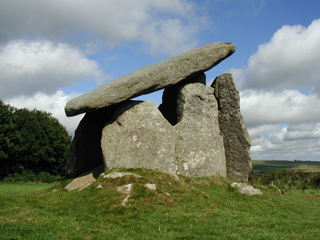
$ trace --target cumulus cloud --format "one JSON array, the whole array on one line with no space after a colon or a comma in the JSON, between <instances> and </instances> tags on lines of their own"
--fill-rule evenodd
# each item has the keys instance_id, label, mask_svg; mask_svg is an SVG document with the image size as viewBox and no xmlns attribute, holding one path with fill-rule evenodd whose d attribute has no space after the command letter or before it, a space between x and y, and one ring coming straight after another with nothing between
<instances>
[{"instance_id":1,"label":"cumulus cloud","mask_svg":"<svg viewBox=\"0 0 320 240\"><path fill-rule=\"evenodd\" d=\"M263 133L252 138L251 155L252 159L261 160L292 160L296 159L301 160L319 160L320 152L320 141L319 123L309 124L309 131L295 131L289 128L298 128L302 126L296 125L290 125L282 128L277 131L270 133L269 132Z\"/></svg>"},{"instance_id":2,"label":"cumulus cloud","mask_svg":"<svg viewBox=\"0 0 320 240\"><path fill-rule=\"evenodd\" d=\"M1 86L0 91L0 98L4 99L20 95L32 95L40 91L52 94L60 88L70 86L75 83L80 79L85 80L95 80L97 84L101 84L108 78L103 71L99 69L99 64L93 60L89 60L82 52L66 44L59 43L55 44L51 42L42 40L34 41L12 41L0 47L0 70L1 74L0 79Z\"/></svg>"},{"instance_id":3,"label":"cumulus cloud","mask_svg":"<svg viewBox=\"0 0 320 240\"><path fill-rule=\"evenodd\" d=\"M249 60L247 69L243 72L245 80L241 86L242 89L255 89L272 90L295 89L311 89L318 94L320 93L320 70L319 66L320 58L320 51L317 50L320 48L320 19L314 21L307 27L299 25L295 26L284 26L275 33L269 42L259 46L257 53L251 56Z\"/></svg>"},{"instance_id":4,"label":"cumulus cloud","mask_svg":"<svg viewBox=\"0 0 320 240\"><path fill-rule=\"evenodd\" d=\"M246 91L241 92L241 112L243 113L245 122L249 128L265 124L277 124L282 123L295 124L299 124L311 122L316 122L320 120L320 111L315 111L315 106L320 106L320 98L315 94L305 95L296 90L285 90L281 92L269 91L246 90Z\"/></svg>"},{"instance_id":5,"label":"cumulus cloud","mask_svg":"<svg viewBox=\"0 0 320 240\"><path fill-rule=\"evenodd\" d=\"M196 43L194 36L197 31L202 27L208 25L208 20L204 17L199 17L196 12L197 7L188 1L184 0L164 0L160 1L138 0L134 1L128 0L107 0L103 1L69 0L44 1L40 0L31 0L27 1L7 1L2 2L0 13L0 22L2 23L0 29L0 41L7 41L14 38L41 36L50 39L55 39L62 36L67 37L76 34L89 34L97 36L111 46L115 46L121 44L131 42L140 43L145 47L146 45L151 53L164 53L172 55L186 50L195 47Z\"/></svg>"},{"instance_id":6,"label":"cumulus cloud","mask_svg":"<svg viewBox=\"0 0 320 240\"><path fill-rule=\"evenodd\" d=\"M284 26L274 33L270 41L259 46L258 51L249 58L247 67L230 70L240 91L241 101L241 110L250 135L252 139L251 156L255 159L320 160L320 113L317 109L320 104L320 70L319 66L320 58L320 19L313 21L308 27L300 26Z\"/></svg>"},{"instance_id":7,"label":"cumulus cloud","mask_svg":"<svg viewBox=\"0 0 320 240\"><path fill-rule=\"evenodd\" d=\"M51 113L53 117L57 118L61 124L65 126L70 135L73 135L76 128L80 120L82 119L83 115L79 115L71 118L66 117L64 110L66 103L70 100L80 95L76 93L72 93L67 96L63 91L59 90L54 93L54 94L50 95L42 93L38 93L33 96L21 96L8 99L5 100L5 103L9 104L17 108L26 108L30 110L36 109L38 110L45 111Z\"/></svg>"},{"instance_id":8,"label":"cumulus cloud","mask_svg":"<svg viewBox=\"0 0 320 240\"><path fill-rule=\"evenodd\" d=\"M305 95L296 90L284 90L283 92L247 90L241 93L241 111L244 117L244 121L248 127L249 134L252 140L251 153L252 159L261 160L268 160L272 159L285 160L292 160L296 159L303 160L320 160L320 114L316 107L320 104L319 96L315 94Z\"/></svg>"}]
</instances>

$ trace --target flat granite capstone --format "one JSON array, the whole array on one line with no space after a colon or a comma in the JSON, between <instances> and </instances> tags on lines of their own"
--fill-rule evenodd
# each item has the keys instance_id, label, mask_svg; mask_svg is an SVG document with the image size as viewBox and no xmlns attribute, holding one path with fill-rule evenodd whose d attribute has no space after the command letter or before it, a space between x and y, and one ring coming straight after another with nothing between
<instances>
[{"instance_id":1,"label":"flat granite capstone","mask_svg":"<svg viewBox=\"0 0 320 240\"><path fill-rule=\"evenodd\" d=\"M234 53L236 47L233 43L216 42L197 48L155 64L146 66L120 78L69 101L65 107L66 116L74 116L85 112L92 111L117 104L138 96L156 91L175 84L199 73L210 69Z\"/></svg>"}]
</instances>

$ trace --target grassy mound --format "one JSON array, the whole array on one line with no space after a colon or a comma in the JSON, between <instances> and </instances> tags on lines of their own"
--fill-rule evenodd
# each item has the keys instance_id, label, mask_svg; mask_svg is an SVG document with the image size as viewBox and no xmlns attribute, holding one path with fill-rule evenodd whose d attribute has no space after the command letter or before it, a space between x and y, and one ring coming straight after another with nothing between
<instances>
[{"instance_id":1,"label":"grassy mound","mask_svg":"<svg viewBox=\"0 0 320 240\"><path fill-rule=\"evenodd\" d=\"M1 239L320 239L320 234L318 219L320 212L319 202L320 190L291 191L283 195L274 189L262 188L264 195L249 197L241 194L235 189L230 186L231 182L219 176L200 178L179 177L178 179L171 175L155 171L140 169L128 170L118 169L122 172L130 172L143 176L137 179L133 175L115 179L108 179L101 177L87 188L82 191L67 192L64 188L51 185L44 190L39 188L33 191L10 192L8 188L4 191L0 188L0 223ZM117 191L117 187L128 184L133 184L131 194L126 206L120 205L127 195ZM145 187L148 182L156 185L156 190L152 190ZM17 184L6 184L13 187ZM106 174L112 172L108 170Z\"/></svg>"}]
</instances>

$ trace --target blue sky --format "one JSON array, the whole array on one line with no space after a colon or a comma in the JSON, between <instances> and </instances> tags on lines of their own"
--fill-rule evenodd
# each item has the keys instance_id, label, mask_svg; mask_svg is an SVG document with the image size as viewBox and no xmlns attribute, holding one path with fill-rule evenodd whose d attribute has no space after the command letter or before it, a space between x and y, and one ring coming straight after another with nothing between
<instances>
[{"instance_id":1,"label":"blue sky","mask_svg":"<svg viewBox=\"0 0 320 240\"><path fill-rule=\"evenodd\" d=\"M20 108L38 109L51 112L68 130L72 135L82 116L67 118L64 113L64 107L67 101L146 65L155 63L191 49L213 42L231 42L236 44L237 48L236 52L213 69L206 72L208 85L215 77L227 72L232 72L241 97L241 110L252 140L251 154L252 159L307 160L320 161L320 50L320 0L314 0L197 0L163 0L159 1L143 0L91 0L57 0L53 1L31 0L0 0L0 99L7 103ZM142 99L160 104L161 100L161 91L150 95L143 96Z\"/></svg>"}]
</instances>

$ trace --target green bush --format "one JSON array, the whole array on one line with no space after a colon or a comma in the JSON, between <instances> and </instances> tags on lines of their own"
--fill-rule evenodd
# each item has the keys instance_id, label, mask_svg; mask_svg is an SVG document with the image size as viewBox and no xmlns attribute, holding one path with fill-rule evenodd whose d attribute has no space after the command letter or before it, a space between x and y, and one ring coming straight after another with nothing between
<instances>
[{"instance_id":1,"label":"green bush","mask_svg":"<svg viewBox=\"0 0 320 240\"><path fill-rule=\"evenodd\" d=\"M37 174L31 171L26 170L21 173L16 173L10 174L3 179L3 182L7 183L24 182L33 182L50 183L62 181L63 179L64 178L59 175L51 175L50 173L46 172L41 172Z\"/></svg>"},{"instance_id":2,"label":"green bush","mask_svg":"<svg viewBox=\"0 0 320 240\"><path fill-rule=\"evenodd\" d=\"M46 172L51 175L64 175L65 171L66 161L70 145L71 138L68 134L64 126L61 125L56 118L52 117L50 113L37 110L18 109L4 104L0 99L0 180L12 174L29 175L31 178L31 172L38 176L41 172Z\"/></svg>"},{"instance_id":3,"label":"green bush","mask_svg":"<svg viewBox=\"0 0 320 240\"><path fill-rule=\"evenodd\" d=\"M266 174L259 178L254 178L250 180L254 182L254 183L269 186L276 187L280 189L286 190L293 189L299 189L316 188L320 188L320 172L305 172L301 171L283 170L276 170L278 171L273 171Z\"/></svg>"}]
</instances>

